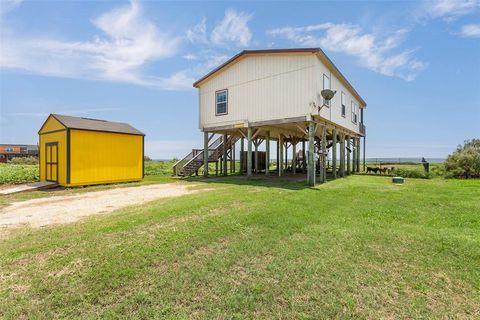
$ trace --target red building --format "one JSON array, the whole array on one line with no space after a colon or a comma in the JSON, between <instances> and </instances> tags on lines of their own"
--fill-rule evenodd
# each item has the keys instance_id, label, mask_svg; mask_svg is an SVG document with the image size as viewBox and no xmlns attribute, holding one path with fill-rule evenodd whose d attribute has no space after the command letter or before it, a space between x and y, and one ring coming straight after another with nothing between
<instances>
[{"instance_id":1,"label":"red building","mask_svg":"<svg viewBox=\"0 0 480 320\"><path fill-rule=\"evenodd\" d=\"M38 157L39 153L38 145L28 145L6 144L0 144L0 163L5 163L13 158L18 157L27 157L31 156Z\"/></svg>"}]
</instances>

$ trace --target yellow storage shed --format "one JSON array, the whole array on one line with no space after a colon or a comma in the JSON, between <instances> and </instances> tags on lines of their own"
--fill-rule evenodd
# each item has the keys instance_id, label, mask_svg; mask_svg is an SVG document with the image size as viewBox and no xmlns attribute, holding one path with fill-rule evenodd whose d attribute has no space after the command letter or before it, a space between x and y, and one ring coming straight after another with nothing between
<instances>
[{"instance_id":1,"label":"yellow storage shed","mask_svg":"<svg viewBox=\"0 0 480 320\"><path fill-rule=\"evenodd\" d=\"M54 114L50 114L39 131L40 165L40 181L51 181L63 186L77 186L142 180L144 176L144 134L128 124L124 123Z\"/></svg>"}]
</instances>

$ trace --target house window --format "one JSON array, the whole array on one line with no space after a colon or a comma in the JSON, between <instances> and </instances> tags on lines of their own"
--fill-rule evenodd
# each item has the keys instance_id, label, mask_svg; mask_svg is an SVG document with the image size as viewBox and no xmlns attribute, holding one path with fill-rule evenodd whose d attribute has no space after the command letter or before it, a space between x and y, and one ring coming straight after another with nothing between
<instances>
[{"instance_id":1,"label":"house window","mask_svg":"<svg viewBox=\"0 0 480 320\"><path fill-rule=\"evenodd\" d=\"M222 91L218 91L215 93L216 97L215 101L216 105L216 115L224 115L228 113L228 91L226 90L220 90Z\"/></svg>"},{"instance_id":2,"label":"house window","mask_svg":"<svg viewBox=\"0 0 480 320\"><path fill-rule=\"evenodd\" d=\"M352 100L351 105L351 118L353 123L357 123L358 119L358 105L354 102Z\"/></svg>"},{"instance_id":3,"label":"house window","mask_svg":"<svg viewBox=\"0 0 480 320\"><path fill-rule=\"evenodd\" d=\"M346 115L346 94L343 92L341 92L341 114L344 118Z\"/></svg>"},{"instance_id":4,"label":"house window","mask_svg":"<svg viewBox=\"0 0 480 320\"><path fill-rule=\"evenodd\" d=\"M330 84L330 79L327 75L323 74L323 89L331 89ZM329 100L325 100L324 102L325 106L330 107L330 102Z\"/></svg>"}]
</instances>

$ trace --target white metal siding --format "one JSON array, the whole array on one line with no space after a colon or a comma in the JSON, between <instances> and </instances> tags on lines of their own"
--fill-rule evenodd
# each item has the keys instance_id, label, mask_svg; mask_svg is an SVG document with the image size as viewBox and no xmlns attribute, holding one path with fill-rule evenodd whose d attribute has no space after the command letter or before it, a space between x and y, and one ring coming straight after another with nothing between
<instances>
[{"instance_id":1,"label":"white metal siding","mask_svg":"<svg viewBox=\"0 0 480 320\"><path fill-rule=\"evenodd\" d=\"M358 109L358 119L356 124L352 122L351 113L351 102L354 101L360 108L360 104L357 99L355 99L351 93L340 81L336 76L332 74L328 68L318 59L316 62L316 72L318 85L316 91L319 96L322 89L323 91L323 73L329 76L332 90L336 91L335 97L331 100L329 108L323 107L320 115L325 118L343 127L353 131L359 133L360 109ZM346 96L346 107L345 118L341 114L341 94L342 90Z\"/></svg>"},{"instance_id":2,"label":"white metal siding","mask_svg":"<svg viewBox=\"0 0 480 320\"><path fill-rule=\"evenodd\" d=\"M355 132L359 132L359 125L352 123L350 101L354 100L358 104L352 95L318 58L313 54L292 54L288 55L261 55L247 56L200 85L199 90L199 128L227 125L244 122L252 122L297 117L313 113L317 115L317 108L312 109L309 103L314 102L318 105L322 103L320 93L323 88L323 73L330 77L331 89L337 91L329 109L324 107L321 112L321 116ZM215 111L215 91L228 89L228 114L216 116ZM347 99L346 114L345 118L341 116L341 91L345 92Z\"/></svg>"},{"instance_id":3,"label":"white metal siding","mask_svg":"<svg viewBox=\"0 0 480 320\"><path fill-rule=\"evenodd\" d=\"M310 113L309 102L314 100L314 80L313 69L317 58L312 54L307 55L274 55L250 56L244 58L229 68L201 85L199 89L200 105L200 128L224 125L246 121L251 122L302 116ZM215 92L223 89L228 89L228 115L215 116Z\"/></svg>"}]
</instances>

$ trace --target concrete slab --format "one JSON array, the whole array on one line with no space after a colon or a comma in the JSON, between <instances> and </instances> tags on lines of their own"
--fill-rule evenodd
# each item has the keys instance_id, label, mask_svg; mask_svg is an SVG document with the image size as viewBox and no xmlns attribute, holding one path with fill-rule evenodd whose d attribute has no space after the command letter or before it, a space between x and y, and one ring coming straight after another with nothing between
<instances>
[{"instance_id":1,"label":"concrete slab","mask_svg":"<svg viewBox=\"0 0 480 320\"><path fill-rule=\"evenodd\" d=\"M23 184L7 186L3 188L0 189L0 195L6 195L21 192L39 190L52 188L58 186L57 183L44 181L45 182L39 182L27 184Z\"/></svg>"}]
</instances>

